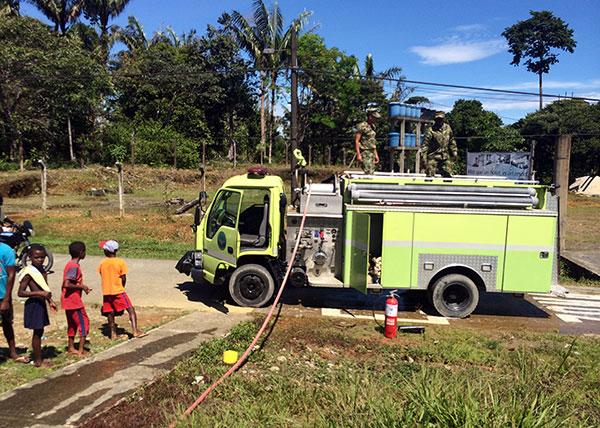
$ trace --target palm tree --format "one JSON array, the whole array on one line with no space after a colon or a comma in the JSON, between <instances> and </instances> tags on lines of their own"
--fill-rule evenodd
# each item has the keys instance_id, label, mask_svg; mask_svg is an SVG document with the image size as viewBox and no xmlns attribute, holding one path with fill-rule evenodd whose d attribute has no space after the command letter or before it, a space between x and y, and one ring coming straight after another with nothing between
<instances>
[{"instance_id":1,"label":"palm tree","mask_svg":"<svg viewBox=\"0 0 600 428\"><path fill-rule=\"evenodd\" d=\"M399 101L403 100L415 90L411 87L407 87L404 81L407 77L402 74L402 68L397 66L391 67L381 72L375 73L373 56L370 52L365 58L364 73L364 77L368 80L378 80L381 82L388 80L395 81L395 85L390 97L390 101ZM359 75L360 71L357 64L354 71L355 75Z\"/></svg>"},{"instance_id":2,"label":"palm tree","mask_svg":"<svg viewBox=\"0 0 600 428\"><path fill-rule=\"evenodd\" d=\"M124 27L114 26L114 33L115 39L123 43L127 48L130 55L135 56L136 53L147 50L150 45L150 43L144 31L142 24L133 16L129 16L127 26L123 28Z\"/></svg>"},{"instance_id":3,"label":"palm tree","mask_svg":"<svg viewBox=\"0 0 600 428\"><path fill-rule=\"evenodd\" d=\"M105 63L108 62L108 56L111 42L110 37L108 24L109 20L113 19L123 12L130 0L85 0L85 15L93 23L99 26L100 31L101 49L101 57Z\"/></svg>"},{"instance_id":4,"label":"palm tree","mask_svg":"<svg viewBox=\"0 0 600 428\"><path fill-rule=\"evenodd\" d=\"M261 160L262 164L266 142L266 127L265 100L267 93L267 88L270 79L271 99L271 121L269 149L269 162L271 164L273 123L277 86L277 78L282 67L287 59L286 51L290 42L292 28L299 30L303 25L312 12L303 12L295 19L288 29L284 32L284 20L277 2L275 2L269 11L263 0L253 0L253 15L251 23L238 11L232 12L232 28L240 46L249 54L260 74Z\"/></svg>"},{"instance_id":5,"label":"palm tree","mask_svg":"<svg viewBox=\"0 0 600 428\"><path fill-rule=\"evenodd\" d=\"M28 2L35 6L38 9L54 24L54 31L59 32L64 35L67 31L70 25L76 22L83 10L84 0L28 0Z\"/></svg>"}]
</instances>

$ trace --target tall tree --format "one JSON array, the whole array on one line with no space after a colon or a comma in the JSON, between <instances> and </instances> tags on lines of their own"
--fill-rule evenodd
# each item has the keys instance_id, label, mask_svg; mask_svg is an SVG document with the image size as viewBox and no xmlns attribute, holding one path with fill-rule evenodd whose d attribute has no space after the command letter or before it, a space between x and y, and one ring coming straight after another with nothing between
<instances>
[{"instance_id":1,"label":"tall tree","mask_svg":"<svg viewBox=\"0 0 600 428\"><path fill-rule=\"evenodd\" d=\"M261 140L261 162L266 144L266 97L270 79L271 87L271 123L273 123L274 108L276 99L277 79L279 73L288 56L286 51L289 46L292 26L298 31L313 12L303 12L294 20L288 29L284 32L284 20L277 2L275 2L270 11L262 0L253 0L253 21L248 21L239 11L232 11L232 27L241 46L253 60L254 65L259 71L261 86L260 84ZM271 137L269 151L269 164L271 161L272 139Z\"/></svg>"},{"instance_id":2,"label":"tall tree","mask_svg":"<svg viewBox=\"0 0 600 428\"><path fill-rule=\"evenodd\" d=\"M509 47L509 51L513 56L512 65L518 66L523 58L527 58L525 62L528 71L535 73L539 76L539 109L543 108L542 75L549 73L550 66L559 62L557 50L561 50L573 53L576 46L576 41L573 36L573 30L560 18L555 16L549 11L530 11L531 18L518 22L505 30L502 34L507 40Z\"/></svg>"},{"instance_id":3,"label":"tall tree","mask_svg":"<svg viewBox=\"0 0 600 428\"><path fill-rule=\"evenodd\" d=\"M37 152L36 156L51 152L57 157L64 153L64 124L66 114L73 114L80 130L89 132L93 126L94 110L100 101L100 95L108 90L108 76L105 70L82 48L78 39L73 37L61 37L50 32L47 26L32 18L16 18L0 19L0 77L0 140L8 143L7 151L11 159L18 160L22 168L27 153ZM64 106L76 106L75 110L66 112Z\"/></svg>"},{"instance_id":4,"label":"tall tree","mask_svg":"<svg viewBox=\"0 0 600 428\"><path fill-rule=\"evenodd\" d=\"M108 24L110 20L115 18L123 12L130 0L85 0L85 6L84 11L87 18L94 24L98 26L100 30L101 52L101 57L106 65L108 58L111 42L109 28Z\"/></svg>"},{"instance_id":5,"label":"tall tree","mask_svg":"<svg viewBox=\"0 0 600 428\"><path fill-rule=\"evenodd\" d=\"M27 0L32 4L46 16L54 25L54 30L64 36L72 24L76 22L83 9L84 0ZM67 122L70 158L72 162L75 160L73 145L71 117L67 114Z\"/></svg>"},{"instance_id":6,"label":"tall tree","mask_svg":"<svg viewBox=\"0 0 600 428\"><path fill-rule=\"evenodd\" d=\"M83 10L84 0L28 0L28 2L35 6L45 16L54 24L54 31L59 32L64 35L72 24L78 19Z\"/></svg>"}]
</instances>

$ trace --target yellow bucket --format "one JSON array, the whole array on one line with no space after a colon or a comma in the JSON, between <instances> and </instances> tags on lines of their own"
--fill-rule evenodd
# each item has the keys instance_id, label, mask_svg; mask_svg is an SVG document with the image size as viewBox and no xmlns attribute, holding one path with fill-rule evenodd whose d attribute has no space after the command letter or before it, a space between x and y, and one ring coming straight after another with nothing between
<instances>
[{"instance_id":1,"label":"yellow bucket","mask_svg":"<svg viewBox=\"0 0 600 428\"><path fill-rule=\"evenodd\" d=\"M225 350L223 354L223 362L230 365L236 363L238 359L238 352L233 350Z\"/></svg>"}]
</instances>

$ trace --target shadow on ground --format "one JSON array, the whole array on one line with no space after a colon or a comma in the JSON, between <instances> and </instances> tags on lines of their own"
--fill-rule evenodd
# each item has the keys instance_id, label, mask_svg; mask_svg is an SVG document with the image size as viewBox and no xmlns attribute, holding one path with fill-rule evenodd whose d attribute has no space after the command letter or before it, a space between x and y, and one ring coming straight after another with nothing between
<instances>
[{"instance_id":1,"label":"shadow on ground","mask_svg":"<svg viewBox=\"0 0 600 428\"><path fill-rule=\"evenodd\" d=\"M227 299L227 295L223 287L213 286L203 286L193 282L188 281L179 284L175 287L179 290L186 296L189 301L195 302L199 302L224 314L228 314L230 310L226 307Z\"/></svg>"}]
</instances>

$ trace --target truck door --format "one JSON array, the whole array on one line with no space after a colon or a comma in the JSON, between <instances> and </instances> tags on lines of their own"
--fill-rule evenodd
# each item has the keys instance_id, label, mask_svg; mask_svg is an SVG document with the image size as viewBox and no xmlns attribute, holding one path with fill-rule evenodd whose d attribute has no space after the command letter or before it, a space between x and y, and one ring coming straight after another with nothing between
<instances>
[{"instance_id":1,"label":"truck door","mask_svg":"<svg viewBox=\"0 0 600 428\"><path fill-rule=\"evenodd\" d=\"M367 293L368 265L370 228L370 218L368 214L353 211L348 213L346 228L345 247L344 280L344 284L353 288L365 294Z\"/></svg>"},{"instance_id":2,"label":"truck door","mask_svg":"<svg viewBox=\"0 0 600 428\"><path fill-rule=\"evenodd\" d=\"M239 249L239 233L237 229L240 205L242 195L242 191L226 190L221 190L217 195L208 215L203 242L203 266L204 274L212 280L218 268L223 264L234 267L236 266Z\"/></svg>"}]
</instances>

